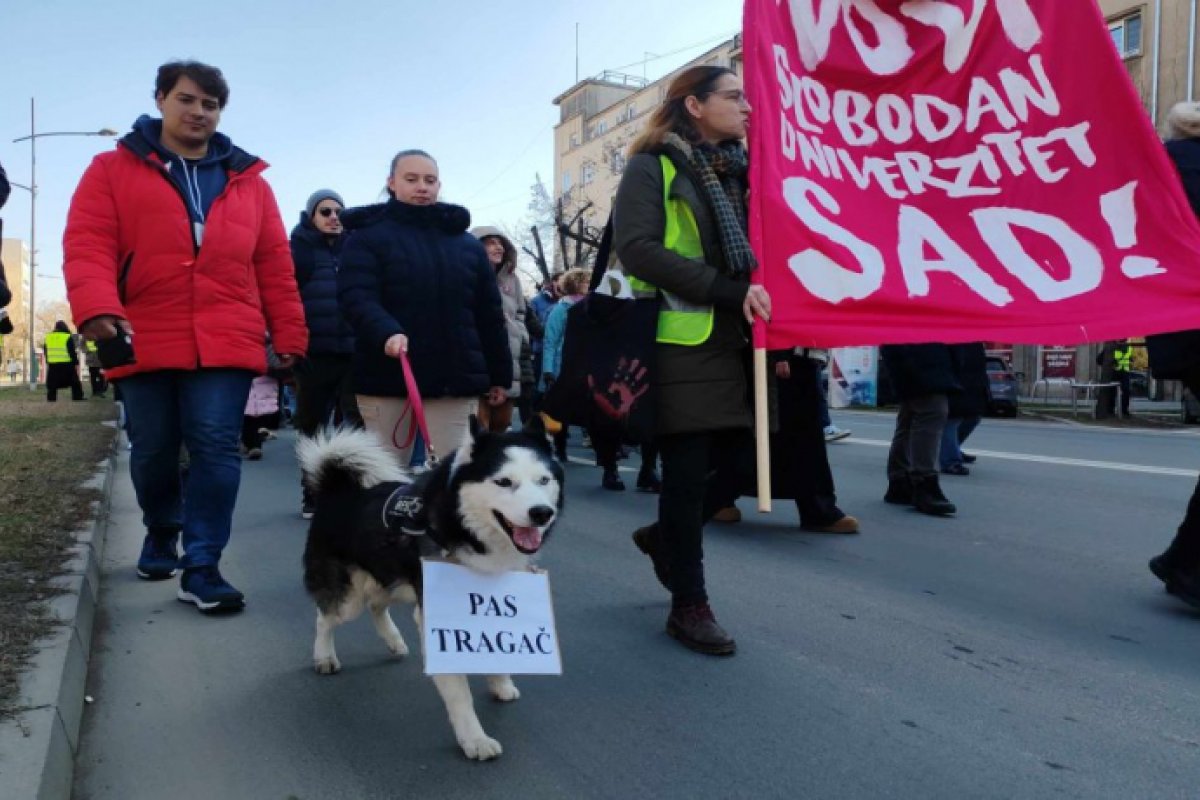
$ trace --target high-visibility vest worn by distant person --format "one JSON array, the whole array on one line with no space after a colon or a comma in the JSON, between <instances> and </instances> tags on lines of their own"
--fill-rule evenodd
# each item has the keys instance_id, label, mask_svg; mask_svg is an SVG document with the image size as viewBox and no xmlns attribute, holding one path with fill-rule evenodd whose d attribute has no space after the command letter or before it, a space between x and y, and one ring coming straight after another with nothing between
<instances>
[{"instance_id":1,"label":"high-visibility vest worn by distant person","mask_svg":"<svg viewBox=\"0 0 1200 800\"><path fill-rule=\"evenodd\" d=\"M713 330L714 310L712 305L690 303L677 295L630 276L630 284L635 296L641 298L654 297L661 292L663 304L659 314L656 340L660 343L690 346L700 345L708 339ZM663 171L664 194L663 198L666 221L664 231L664 247L679 255L702 263L705 259L702 243L693 211L683 199L671 197L671 189L677 170L669 158L663 154L660 158Z\"/></svg>"},{"instance_id":2,"label":"high-visibility vest worn by distant person","mask_svg":"<svg viewBox=\"0 0 1200 800\"><path fill-rule=\"evenodd\" d=\"M68 346L71 336L69 333L57 332L52 332L46 335L45 341L47 362L50 364L67 363L71 362Z\"/></svg>"},{"instance_id":3,"label":"high-visibility vest worn by distant person","mask_svg":"<svg viewBox=\"0 0 1200 800\"><path fill-rule=\"evenodd\" d=\"M1115 370L1119 372L1129 372L1132 368L1132 363L1133 347L1127 344L1122 347L1114 350L1113 355L1115 366Z\"/></svg>"}]
</instances>

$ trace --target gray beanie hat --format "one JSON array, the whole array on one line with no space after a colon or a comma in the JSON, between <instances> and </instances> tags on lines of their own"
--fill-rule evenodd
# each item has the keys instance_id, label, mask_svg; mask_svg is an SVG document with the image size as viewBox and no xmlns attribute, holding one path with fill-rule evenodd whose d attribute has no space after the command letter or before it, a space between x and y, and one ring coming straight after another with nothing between
<instances>
[{"instance_id":1,"label":"gray beanie hat","mask_svg":"<svg viewBox=\"0 0 1200 800\"><path fill-rule=\"evenodd\" d=\"M320 189L311 194L307 201L305 209L307 216L311 219L318 204L324 200L329 199L335 200L338 204L344 208L345 204L341 196L336 192L330 189Z\"/></svg>"}]
</instances>

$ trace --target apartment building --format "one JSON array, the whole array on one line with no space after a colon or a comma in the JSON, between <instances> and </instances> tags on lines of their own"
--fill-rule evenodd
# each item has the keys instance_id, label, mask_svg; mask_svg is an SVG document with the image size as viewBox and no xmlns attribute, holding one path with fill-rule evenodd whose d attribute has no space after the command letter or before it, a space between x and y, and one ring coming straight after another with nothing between
<instances>
[{"instance_id":1,"label":"apartment building","mask_svg":"<svg viewBox=\"0 0 1200 800\"><path fill-rule=\"evenodd\" d=\"M740 33L680 67L667 76L652 82L640 77L611 71L579 82L552 101L560 108L560 122L555 129L555 169L552 196L563 203L567 219L571 219L576 211L591 203L585 215L586 223L594 228L602 228L610 212L613 198L626 162L628 146L644 127L649 115L663 102L667 87L677 73L689 67L701 65L725 66L742 73ZM563 268L563 254L556 248L555 270Z\"/></svg>"}]
</instances>

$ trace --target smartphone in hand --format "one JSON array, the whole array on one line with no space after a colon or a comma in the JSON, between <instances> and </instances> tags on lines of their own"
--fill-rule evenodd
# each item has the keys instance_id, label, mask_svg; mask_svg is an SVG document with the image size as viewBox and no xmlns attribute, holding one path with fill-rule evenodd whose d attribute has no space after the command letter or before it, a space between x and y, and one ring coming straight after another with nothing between
<instances>
[{"instance_id":1,"label":"smartphone in hand","mask_svg":"<svg viewBox=\"0 0 1200 800\"><path fill-rule=\"evenodd\" d=\"M116 336L96 341L97 356L103 369L109 370L129 365L136 363L132 342L132 336L119 328Z\"/></svg>"}]
</instances>

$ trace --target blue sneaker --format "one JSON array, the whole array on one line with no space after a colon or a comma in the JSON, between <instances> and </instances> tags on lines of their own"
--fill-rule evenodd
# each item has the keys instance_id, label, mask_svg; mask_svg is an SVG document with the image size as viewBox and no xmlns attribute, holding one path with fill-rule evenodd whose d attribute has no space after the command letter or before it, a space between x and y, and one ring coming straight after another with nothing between
<instances>
[{"instance_id":1,"label":"blue sneaker","mask_svg":"<svg viewBox=\"0 0 1200 800\"><path fill-rule=\"evenodd\" d=\"M223 578L215 564L184 569L177 597L180 601L194 604L202 613L213 613L242 610L245 604L243 594L232 586Z\"/></svg>"},{"instance_id":2,"label":"blue sneaker","mask_svg":"<svg viewBox=\"0 0 1200 800\"><path fill-rule=\"evenodd\" d=\"M178 570L178 561L177 544L179 536L179 529L150 528L145 537L142 550L137 565L137 574L139 578L154 581L167 579L176 575Z\"/></svg>"}]
</instances>

